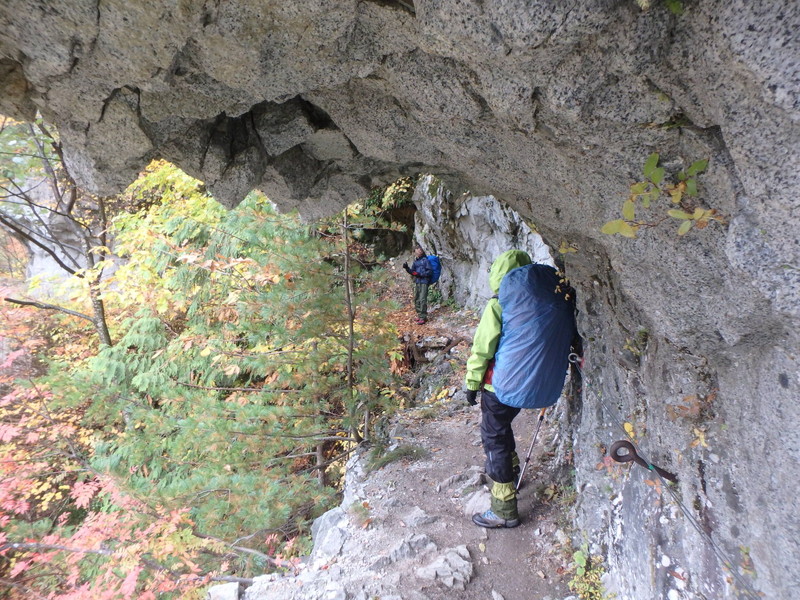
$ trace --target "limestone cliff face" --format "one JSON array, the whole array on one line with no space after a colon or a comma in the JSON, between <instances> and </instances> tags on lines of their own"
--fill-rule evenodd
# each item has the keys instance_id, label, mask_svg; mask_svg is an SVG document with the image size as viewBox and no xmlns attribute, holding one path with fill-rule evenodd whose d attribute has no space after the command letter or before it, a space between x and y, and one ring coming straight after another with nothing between
<instances>
[{"instance_id":1,"label":"limestone cliff face","mask_svg":"<svg viewBox=\"0 0 800 600\"><path fill-rule=\"evenodd\" d=\"M150 158L165 157L205 181L220 200L232 206L256 186L285 208L297 207L311 217L332 210L397 175L429 171L442 177L452 193L430 229L444 232L459 219L461 193L492 194L556 248L565 243L578 251L565 254L566 270L579 295L580 329L587 340L587 387L570 420L579 486L581 525L608 551L622 598L735 597L719 555L731 557L735 565L752 559L753 585L769 597L800 597L796 482L800 476L799 391L800 259L797 230L800 189L800 3L771 0L683 1L684 14L675 16L658 0L645 12L632 0L590 0L583 2L440 0L394 1L276 2L268 0L4 1L0 11L0 112L25 117L39 110L59 127L72 171L84 185L101 194L120 190ZM602 223L619 217L620 206L650 152L659 152L669 175L703 157L711 162L699 179L702 206L724 213L728 221L678 237L671 219L630 239L600 234ZM650 459L679 474L679 497L718 545L717 553L666 498L659 507L641 472L622 477L597 469L602 447L621 436L614 419L631 423ZM474 266L490 259L481 229L460 237L452 293L476 303Z\"/></svg>"}]
</instances>

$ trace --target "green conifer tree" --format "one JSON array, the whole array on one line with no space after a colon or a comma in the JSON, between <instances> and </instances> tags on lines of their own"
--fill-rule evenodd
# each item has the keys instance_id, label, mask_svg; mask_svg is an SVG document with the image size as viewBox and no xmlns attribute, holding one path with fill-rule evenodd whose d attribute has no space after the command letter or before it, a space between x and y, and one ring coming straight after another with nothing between
<instances>
[{"instance_id":1,"label":"green conifer tree","mask_svg":"<svg viewBox=\"0 0 800 600\"><path fill-rule=\"evenodd\" d=\"M103 350L92 365L121 431L107 434L97 453L97 465L125 478L129 488L156 505L190 506L199 532L232 541L263 531L280 531L290 537L333 502L339 473L329 476L369 431L370 416L382 411L391 400L392 377L388 358L398 339L384 319L385 310L365 282L366 272L350 259L349 237L329 228L324 236L294 218L277 214L265 197L253 194L235 210L226 213L198 188L176 190L181 176L159 172L153 178L163 178L162 201L148 211L121 219L117 235L120 249L129 249L128 264L118 272L119 299L142 307L125 322L118 345ZM152 191L154 181L142 184Z\"/></svg>"}]
</instances>

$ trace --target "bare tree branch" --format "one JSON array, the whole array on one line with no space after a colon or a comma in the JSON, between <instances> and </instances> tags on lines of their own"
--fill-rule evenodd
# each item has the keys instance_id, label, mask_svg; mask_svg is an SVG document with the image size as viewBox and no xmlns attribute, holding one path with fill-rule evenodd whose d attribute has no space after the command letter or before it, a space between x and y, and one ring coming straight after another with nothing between
<instances>
[{"instance_id":1,"label":"bare tree branch","mask_svg":"<svg viewBox=\"0 0 800 600\"><path fill-rule=\"evenodd\" d=\"M15 304L27 306L32 306L40 309L49 310L53 310L71 315L83 319L87 320L95 324L94 318L88 315L59 306L35 301L28 301L11 298L4 298L5 301Z\"/></svg>"},{"instance_id":2,"label":"bare tree branch","mask_svg":"<svg viewBox=\"0 0 800 600\"><path fill-rule=\"evenodd\" d=\"M39 152L39 157L47 174L51 189L56 200L56 206L60 207L62 203L62 193L59 188L57 176L50 162L47 157L44 147L39 139L35 130L32 124L28 124L28 128L32 138Z\"/></svg>"},{"instance_id":3,"label":"bare tree branch","mask_svg":"<svg viewBox=\"0 0 800 600\"><path fill-rule=\"evenodd\" d=\"M100 549L99 550L75 548L60 545L28 542L6 542L0 546L0 552L10 549L11 550L51 550L64 551L72 553L91 554L110 556L114 553L110 550L106 550Z\"/></svg>"},{"instance_id":4,"label":"bare tree branch","mask_svg":"<svg viewBox=\"0 0 800 600\"><path fill-rule=\"evenodd\" d=\"M42 600L46 600L46 598L38 593L33 589L23 585L10 580L4 578L0 578L0 584L1 584L10 588L14 588L22 591L30 597L36 598Z\"/></svg>"},{"instance_id":5,"label":"bare tree branch","mask_svg":"<svg viewBox=\"0 0 800 600\"><path fill-rule=\"evenodd\" d=\"M66 169L66 165L63 154L63 149L60 143L56 141L54 136L43 123L39 122L37 126L42 133L50 139L54 151L58 157L61 164L64 170L68 183L69 198L65 206L63 207L66 212L71 213L77 200L77 186L72 176Z\"/></svg>"},{"instance_id":6,"label":"bare tree branch","mask_svg":"<svg viewBox=\"0 0 800 600\"><path fill-rule=\"evenodd\" d=\"M0 184L0 190L4 191L9 195L5 196L0 196L0 202L5 202L14 206L21 206L20 202L15 202L9 199L12 198L17 198L34 207L49 211L53 214L66 218L72 218L72 216L68 214L32 201L32 200L27 194L38 186L36 186L18 193L12 191ZM15 187L19 187L15 183Z\"/></svg>"},{"instance_id":7,"label":"bare tree branch","mask_svg":"<svg viewBox=\"0 0 800 600\"><path fill-rule=\"evenodd\" d=\"M72 254L67 250L67 246L61 240L52 230L50 219L47 220L37 211L38 205L34 203L26 191L21 188L16 182L11 181L11 184L18 190L21 195L19 196L26 204L38 221L41 228L46 232L46 236L37 231L36 234L45 239L60 249L64 255L68 257L76 269L80 269L81 266ZM65 217L81 236L86 237L83 230L87 228L71 215L66 214ZM54 213L53 209L49 207L43 206L41 208L49 213ZM78 249L73 247L74 250L79 251Z\"/></svg>"},{"instance_id":8,"label":"bare tree branch","mask_svg":"<svg viewBox=\"0 0 800 600\"><path fill-rule=\"evenodd\" d=\"M61 260L54 250L50 248L23 230L19 224L6 214L0 211L0 223L10 229L29 242L40 248L46 253L51 256L58 265L69 274L83 277L78 273L78 269L74 269Z\"/></svg>"}]
</instances>

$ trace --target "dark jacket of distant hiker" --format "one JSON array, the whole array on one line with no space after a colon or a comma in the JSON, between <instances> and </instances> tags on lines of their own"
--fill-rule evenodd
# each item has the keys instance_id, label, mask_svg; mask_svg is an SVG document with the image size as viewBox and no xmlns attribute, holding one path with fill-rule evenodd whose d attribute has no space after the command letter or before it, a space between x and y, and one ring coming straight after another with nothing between
<instances>
[{"instance_id":1,"label":"dark jacket of distant hiker","mask_svg":"<svg viewBox=\"0 0 800 600\"><path fill-rule=\"evenodd\" d=\"M432 274L432 269L426 256L421 257L416 259L408 270L408 271L414 278L415 283L423 283L427 285L429 284L430 277Z\"/></svg>"},{"instance_id":2,"label":"dark jacket of distant hiker","mask_svg":"<svg viewBox=\"0 0 800 600\"><path fill-rule=\"evenodd\" d=\"M415 250L415 260L410 268L405 262L402 267L411 275L415 282L414 299L414 304L417 315L417 323L422 325L427 319L427 297L430 278L433 272L429 262L422 249L418 247Z\"/></svg>"}]
</instances>

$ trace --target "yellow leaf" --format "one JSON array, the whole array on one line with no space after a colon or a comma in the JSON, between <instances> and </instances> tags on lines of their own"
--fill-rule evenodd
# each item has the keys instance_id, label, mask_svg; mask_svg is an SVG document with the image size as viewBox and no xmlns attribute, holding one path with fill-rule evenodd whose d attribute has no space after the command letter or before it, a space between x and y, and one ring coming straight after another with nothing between
<instances>
[{"instance_id":1,"label":"yellow leaf","mask_svg":"<svg viewBox=\"0 0 800 600\"><path fill-rule=\"evenodd\" d=\"M693 431L696 437L696 438L691 444L692 447L697 447L695 446L700 445L705 448L708 448L708 445L705 439L705 431L694 427Z\"/></svg>"},{"instance_id":2,"label":"yellow leaf","mask_svg":"<svg viewBox=\"0 0 800 600\"><path fill-rule=\"evenodd\" d=\"M632 424L628 422L624 422L624 428L629 437L634 438L635 438L635 433L634 428Z\"/></svg>"},{"instance_id":3,"label":"yellow leaf","mask_svg":"<svg viewBox=\"0 0 800 600\"><path fill-rule=\"evenodd\" d=\"M558 252L561 254L574 253L578 251L575 247L572 246L568 243L563 240L560 242L560 246Z\"/></svg>"},{"instance_id":4,"label":"yellow leaf","mask_svg":"<svg viewBox=\"0 0 800 600\"><path fill-rule=\"evenodd\" d=\"M624 219L629 221L635 219L635 203L627 199L623 204L622 210L622 214Z\"/></svg>"},{"instance_id":5,"label":"yellow leaf","mask_svg":"<svg viewBox=\"0 0 800 600\"><path fill-rule=\"evenodd\" d=\"M203 349L200 353L200 356L204 357L208 357L212 352L213 351L211 347L207 345L207 347Z\"/></svg>"},{"instance_id":6,"label":"yellow leaf","mask_svg":"<svg viewBox=\"0 0 800 600\"><path fill-rule=\"evenodd\" d=\"M625 237L632 238L636 238L636 233L638 229L638 226L633 226L623 221L620 227L619 234Z\"/></svg>"},{"instance_id":7,"label":"yellow leaf","mask_svg":"<svg viewBox=\"0 0 800 600\"><path fill-rule=\"evenodd\" d=\"M606 222L601 229L601 232L605 234L612 235L620 232L620 229L623 222L621 219Z\"/></svg>"}]
</instances>

